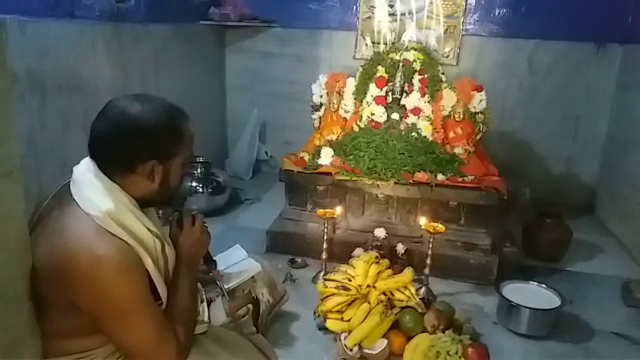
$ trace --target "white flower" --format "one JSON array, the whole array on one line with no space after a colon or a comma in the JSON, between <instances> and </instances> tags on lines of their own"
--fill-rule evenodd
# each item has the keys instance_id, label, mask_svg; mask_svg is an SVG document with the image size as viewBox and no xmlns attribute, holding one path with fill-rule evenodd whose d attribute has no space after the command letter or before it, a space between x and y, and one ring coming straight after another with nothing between
<instances>
[{"instance_id":1,"label":"white flower","mask_svg":"<svg viewBox=\"0 0 640 360\"><path fill-rule=\"evenodd\" d=\"M446 84L447 80L446 76L444 72L443 70L442 72L442 68L440 72L440 77L442 81L443 84Z\"/></svg>"},{"instance_id":2,"label":"white flower","mask_svg":"<svg viewBox=\"0 0 640 360\"><path fill-rule=\"evenodd\" d=\"M422 119L418 121L418 127L422 136L426 137L430 139L432 138L433 129L430 121L425 119Z\"/></svg>"},{"instance_id":3,"label":"white flower","mask_svg":"<svg viewBox=\"0 0 640 360\"><path fill-rule=\"evenodd\" d=\"M402 52L401 57L403 60L406 59L412 61L416 58L416 51L414 50L409 50L411 51L406 51Z\"/></svg>"},{"instance_id":4,"label":"white flower","mask_svg":"<svg viewBox=\"0 0 640 360\"><path fill-rule=\"evenodd\" d=\"M437 180L439 181L443 181L447 179L447 178L444 174L440 173L438 173L436 177Z\"/></svg>"},{"instance_id":5,"label":"white flower","mask_svg":"<svg viewBox=\"0 0 640 360\"><path fill-rule=\"evenodd\" d=\"M379 239L380 240L385 239L388 235L386 229L383 227L379 227L375 229L374 229L373 233L375 237Z\"/></svg>"},{"instance_id":6,"label":"white flower","mask_svg":"<svg viewBox=\"0 0 640 360\"><path fill-rule=\"evenodd\" d=\"M369 108L371 108L372 112L370 116L371 120L373 120L380 123L384 123L387 119L387 114L386 109L384 106L378 105L373 105Z\"/></svg>"},{"instance_id":7,"label":"white flower","mask_svg":"<svg viewBox=\"0 0 640 360\"><path fill-rule=\"evenodd\" d=\"M312 103L317 105L321 104L325 104L328 98L326 87L327 77L326 75L322 74L315 83L312 84Z\"/></svg>"},{"instance_id":8,"label":"white flower","mask_svg":"<svg viewBox=\"0 0 640 360\"><path fill-rule=\"evenodd\" d=\"M299 157L303 159L307 162L309 162L310 157L309 153L305 152L300 152L298 155Z\"/></svg>"},{"instance_id":9,"label":"white flower","mask_svg":"<svg viewBox=\"0 0 640 360\"><path fill-rule=\"evenodd\" d=\"M356 83L355 78L349 77L346 82L343 98L340 107L339 112L342 117L349 119L353 113L355 109L355 99L354 95Z\"/></svg>"},{"instance_id":10,"label":"white flower","mask_svg":"<svg viewBox=\"0 0 640 360\"><path fill-rule=\"evenodd\" d=\"M444 115L448 115L450 113L454 106L457 102L457 96L455 92L449 87L445 87L442 92L442 96L441 107Z\"/></svg>"},{"instance_id":11,"label":"white flower","mask_svg":"<svg viewBox=\"0 0 640 360\"><path fill-rule=\"evenodd\" d=\"M396 112L395 111L392 115L391 113L391 118L394 120L398 120L400 119L400 115Z\"/></svg>"},{"instance_id":12,"label":"white flower","mask_svg":"<svg viewBox=\"0 0 640 360\"><path fill-rule=\"evenodd\" d=\"M325 146L321 150L319 159L317 161L319 165L328 166L330 165L333 159L335 154L333 149Z\"/></svg>"},{"instance_id":13,"label":"white flower","mask_svg":"<svg viewBox=\"0 0 640 360\"><path fill-rule=\"evenodd\" d=\"M387 76L387 74L386 69L382 66L378 66L377 69L377 76Z\"/></svg>"},{"instance_id":14,"label":"white flower","mask_svg":"<svg viewBox=\"0 0 640 360\"><path fill-rule=\"evenodd\" d=\"M323 105L318 112L313 112L311 116L312 118L314 128L318 129L320 124L320 121L324 112L326 107Z\"/></svg>"},{"instance_id":15,"label":"white flower","mask_svg":"<svg viewBox=\"0 0 640 360\"><path fill-rule=\"evenodd\" d=\"M458 155L460 155L460 156L465 154L465 149L462 147L454 147L453 152Z\"/></svg>"},{"instance_id":16,"label":"white flower","mask_svg":"<svg viewBox=\"0 0 640 360\"><path fill-rule=\"evenodd\" d=\"M414 108L415 107L420 107L420 106L423 102L421 97L418 91L413 91L412 93L405 96L401 99L401 105L405 106L405 108L410 109Z\"/></svg>"},{"instance_id":17,"label":"white flower","mask_svg":"<svg viewBox=\"0 0 640 360\"><path fill-rule=\"evenodd\" d=\"M476 92L473 97L469 105L469 110L472 112L480 112L486 109L487 105L486 103L487 99L485 90L481 92Z\"/></svg>"},{"instance_id":18,"label":"white flower","mask_svg":"<svg viewBox=\"0 0 640 360\"><path fill-rule=\"evenodd\" d=\"M406 253L406 248L402 242L398 242L395 248L396 252L399 256L401 256Z\"/></svg>"},{"instance_id":19,"label":"white flower","mask_svg":"<svg viewBox=\"0 0 640 360\"><path fill-rule=\"evenodd\" d=\"M364 253L364 249L362 247L358 247L354 249L351 255L353 257L357 257L363 254Z\"/></svg>"}]
</instances>

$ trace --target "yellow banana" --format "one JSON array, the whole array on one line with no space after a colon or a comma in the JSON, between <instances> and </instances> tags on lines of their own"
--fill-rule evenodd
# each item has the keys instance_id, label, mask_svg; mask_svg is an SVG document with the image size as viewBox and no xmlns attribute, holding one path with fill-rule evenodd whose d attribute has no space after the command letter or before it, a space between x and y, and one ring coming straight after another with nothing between
<instances>
[{"instance_id":1,"label":"yellow banana","mask_svg":"<svg viewBox=\"0 0 640 360\"><path fill-rule=\"evenodd\" d=\"M372 252L366 252L357 259L357 262L355 268L356 275L355 278L355 284L359 286L362 289L368 277L369 269L375 262L379 260L379 254Z\"/></svg>"},{"instance_id":2,"label":"yellow banana","mask_svg":"<svg viewBox=\"0 0 640 360\"><path fill-rule=\"evenodd\" d=\"M380 264L381 263L374 263L369 267L367 276L362 288L366 289L367 287L371 287L377 279L380 272L381 272L382 268Z\"/></svg>"},{"instance_id":3,"label":"yellow banana","mask_svg":"<svg viewBox=\"0 0 640 360\"><path fill-rule=\"evenodd\" d=\"M364 302L358 309L354 315L349 322L349 330L353 330L361 324L367 317L371 309L371 305L367 302Z\"/></svg>"},{"instance_id":4,"label":"yellow banana","mask_svg":"<svg viewBox=\"0 0 640 360\"><path fill-rule=\"evenodd\" d=\"M378 305L380 298L381 293L380 291L375 289L371 289L367 295L367 301L370 303L371 307L374 307Z\"/></svg>"},{"instance_id":5,"label":"yellow banana","mask_svg":"<svg viewBox=\"0 0 640 360\"><path fill-rule=\"evenodd\" d=\"M349 261L349 265L350 265L354 268L355 268L360 264L363 262L367 261L371 261L373 258L373 262L378 261L379 259L379 254L376 252L371 251L367 251L356 257L351 258Z\"/></svg>"},{"instance_id":6,"label":"yellow banana","mask_svg":"<svg viewBox=\"0 0 640 360\"><path fill-rule=\"evenodd\" d=\"M409 341L405 348L403 355L403 360L420 360L427 359L427 353L431 343L431 335L429 334L423 333L418 335Z\"/></svg>"},{"instance_id":7,"label":"yellow banana","mask_svg":"<svg viewBox=\"0 0 640 360\"><path fill-rule=\"evenodd\" d=\"M326 275L325 275L323 279L323 280L328 281L334 281L343 283L354 286L356 285L354 277L344 273L330 273Z\"/></svg>"},{"instance_id":8,"label":"yellow banana","mask_svg":"<svg viewBox=\"0 0 640 360\"><path fill-rule=\"evenodd\" d=\"M335 294L337 295L332 295L328 297L319 303L316 309L316 312L322 315L325 315L330 312L335 311L340 311L337 308L352 301L353 297L351 296L341 295Z\"/></svg>"},{"instance_id":9,"label":"yellow banana","mask_svg":"<svg viewBox=\"0 0 640 360\"><path fill-rule=\"evenodd\" d=\"M405 286L409 284L413 281L415 273L412 267L406 267L401 273L379 281L374 284L375 288L381 291L394 290Z\"/></svg>"},{"instance_id":10,"label":"yellow banana","mask_svg":"<svg viewBox=\"0 0 640 360\"><path fill-rule=\"evenodd\" d=\"M325 325L331 332L339 334L348 331L349 323L344 321L332 319L327 319L325 323Z\"/></svg>"},{"instance_id":11,"label":"yellow banana","mask_svg":"<svg viewBox=\"0 0 640 360\"><path fill-rule=\"evenodd\" d=\"M402 300L392 299L391 302L395 307L411 307L417 310L418 312L423 313L427 311L427 310L423 303L419 301L417 302L410 299L408 300Z\"/></svg>"},{"instance_id":12,"label":"yellow banana","mask_svg":"<svg viewBox=\"0 0 640 360\"><path fill-rule=\"evenodd\" d=\"M406 286L406 290L408 290L411 295L412 298L416 300L419 300L419 295L418 297L417 291L413 283L410 283L410 284Z\"/></svg>"},{"instance_id":13,"label":"yellow banana","mask_svg":"<svg viewBox=\"0 0 640 360\"><path fill-rule=\"evenodd\" d=\"M408 301L410 298L405 293L401 291L401 289L390 290L389 292L391 295L393 299L401 301Z\"/></svg>"},{"instance_id":14,"label":"yellow banana","mask_svg":"<svg viewBox=\"0 0 640 360\"><path fill-rule=\"evenodd\" d=\"M391 269L387 269L383 271L379 274L378 280L382 280L391 277L393 274L393 270Z\"/></svg>"},{"instance_id":15,"label":"yellow banana","mask_svg":"<svg viewBox=\"0 0 640 360\"><path fill-rule=\"evenodd\" d=\"M352 302L353 302L357 299L354 297L353 297L348 301L347 301L340 305L333 309L335 310L332 311L337 312L344 312Z\"/></svg>"},{"instance_id":16,"label":"yellow banana","mask_svg":"<svg viewBox=\"0 0 640 360\"><path fill-rule=\"evenodd\" d=\"M334 294L353 295L358 295L358 290L355 286L342 282L327 280L317 282L316 289L323 298L326 295Z\"/></svg>"},{"instance_id":17,"label":"yellow banana","mask_svg":"<svg viewBox=\"0 0 640 360\"><path fill-rule=\"evenodd\" d=\"M352 277L355 277L355 268L350 265L349 265L343 264L345 265L340 265L336 267L333 271L333 272L340 273L344 273Z\"/></svg>"},{"instance_id":18,"label":"yellow banana","mask_svg":"<svg viewBox=\"0 0 640 360\"><path fill-rule=\"evenodd\" d=\"M397 318L399 313L402 310L399 308L394 308L383 320L378 326L374 328L368 336L363 340L361 344L364 348L371 349L376 343L379 340L385 335L392 325Z\"/></svg>"},{"instance_id":19,"label":"yellow banana","mask_svg":"<svg viewBox=\"0 0 640 360\"><path fill-rule=\"evenodd\" d=\"M379 264L381 268L381 272L385 271L386 270L390 267L390 263L391 264L389 260L385 258L384 258L379 261Z\"/></svg>"},{"instance_id":20,"label":"yellow banana","mask_svg":"<svg viewBox=\"0 0 640 360\"><path fill-rule=\"evenodd\" d=\"M385 314L381 311L371 311L368 317L357 327L353 330L345 340L344 344L348 349L352 349L359 344L381 323L383 319Z\"/></svg>"},{"instance_id":21,"label":"yellow banana","mask_svg":"<svg viewBox=\"0 0 640 360\"><path fill-rule=\"evenodd\" d=\"M325 315L326 320L327 319L342 320L342 316L343 314L339 312L330 312Z\"/></svg>"},{"instance_id":22,"label":"yellow banana","mask_svg":"<svg viewBox=\"0 0 640 360\"><path fill-rule=\"evenodd\" d=\"M363 297L356 300L350 304L342 314L342 320L344 321L348 321L352 319L358 309L366 300L367 299Z\"/></svg>"}]
</instances>

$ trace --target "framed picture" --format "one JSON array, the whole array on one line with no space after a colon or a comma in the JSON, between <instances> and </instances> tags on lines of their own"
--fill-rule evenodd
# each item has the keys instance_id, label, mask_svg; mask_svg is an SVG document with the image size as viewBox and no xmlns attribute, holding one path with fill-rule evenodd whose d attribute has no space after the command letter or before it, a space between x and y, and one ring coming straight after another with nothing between
<instances>
[{"instance_id":1,"label":"framed picture","mask_svg":"<svg viewBox=\"0 0 640 360\"><path fill-rule=\"evenodd\" d=\"M359 59L365 59L370 57L373 53L398 43L423 45L427 47L441 64L456 65L458 61L462 31L462 26L465 10L465 0L359 0L358 26L354 58Z\"/></svg>"}]
</instances>

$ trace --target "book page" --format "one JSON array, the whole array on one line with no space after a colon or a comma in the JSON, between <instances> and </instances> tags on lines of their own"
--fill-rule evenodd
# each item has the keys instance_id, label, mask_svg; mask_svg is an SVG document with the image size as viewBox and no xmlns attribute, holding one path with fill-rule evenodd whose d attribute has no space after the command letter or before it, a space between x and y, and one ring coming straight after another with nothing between
<instances>
[{"instance_id":1,"label":"book page","mask_svg":"<svg viewBox=\"0 0 640 360\"><path fill-rule=\"evenodd\" d=\"M224 271L249 257L247 253L242 246L236 244L232 247L224 252L219 254L215 257L218 267L219 271Z\"/></svg>"},{"instance_id":2,"label":"book page","mask_svg":"<svg viewBox=\"0 0 640 360\"><path fill-rule=\"evenodd\" d=\"M222 271L223 279L224 286L229 290L230 290L246 281L255 275L262 270L261 264L249 257Z\"/></svg>"}]
</instances>

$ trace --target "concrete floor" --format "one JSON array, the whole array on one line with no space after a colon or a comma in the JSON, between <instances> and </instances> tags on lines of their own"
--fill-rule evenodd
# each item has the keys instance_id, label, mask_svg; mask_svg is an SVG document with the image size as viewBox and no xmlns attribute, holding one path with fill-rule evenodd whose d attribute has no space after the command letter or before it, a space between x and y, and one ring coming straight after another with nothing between
<instances>
[{"instance_id":1,"label":"concrete floor","mask_svg":"<svg viewBox=\"0 0 640 360\"><path fill-rule=\"evenodd\" d=\"M521 277L540 280L558 289L566 297L567 304L551 337L545 340L535 340L516 336L499 325L495 318L497 297L493 288L437 279L432 282L433 289L440 298L450 301L456 308L470 316L491 350L492 359L516 360L579 359L640 359L640 310L625 308L619 296L620 285L625 278L640 278L640 267L632 260L616 238L594 216L582 216L568 219L575 233L571 250L561 264L551 266L533 263ZM284 190L282 184L278 183L276 174L264 173L248 182L240 182L236 185L245 189L245 197L260 198L258 203L242 206L227 215L208 219L213 234L212 251L218 253L238 243L257 256L271 264L274 275L279 281L289 269L286 264L287 256L265 253L266 230L284 206ZM283 360L314 360L335 359L333 339L317 330L312 315L317 298L310 280L319 265L314 260L308 269L291 271L300 281L289 286L290 300L275 318L268 336Z\"/></svg>"}]
</instances>

